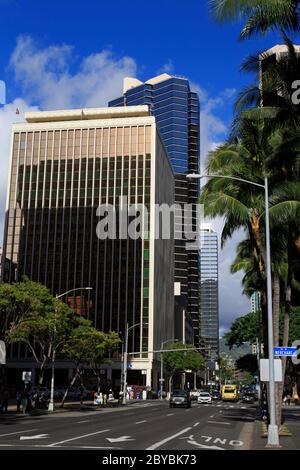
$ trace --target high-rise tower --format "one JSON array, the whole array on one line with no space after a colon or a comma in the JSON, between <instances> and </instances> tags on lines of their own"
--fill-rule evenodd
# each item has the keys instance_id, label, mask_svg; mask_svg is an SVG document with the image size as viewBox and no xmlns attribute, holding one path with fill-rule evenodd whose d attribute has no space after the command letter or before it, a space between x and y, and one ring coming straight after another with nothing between
<instances>
[{"instance_id":1,"label":"high-rise tower","mask_svg":"<svg viewBox=\"0 0 300 470\"><path fill-rule=\"evenodd\" d=\"M109 102L109 107L121 106L148 105L151 112L155 117L160 134L175 175L175 204L194 204L194 209L198 201L199 191L199 183L195 180L187 182L186 173L197 173L199 168L199 99L197 93L191 91L189 83L186 78L170 75L165 73L143 82L135 78L124 78L123 96ZM197 251L186 251L186 241L181 239L175 239L175 282L180 284L181 295L185 297L187 311L193 322L195 344L199 345L199 256ZM182 234L180 219L176 216L175 237L177 230ZM192 214L193 230L196 230L196 214L195 209Z\"/></svg>"}]
</instances>

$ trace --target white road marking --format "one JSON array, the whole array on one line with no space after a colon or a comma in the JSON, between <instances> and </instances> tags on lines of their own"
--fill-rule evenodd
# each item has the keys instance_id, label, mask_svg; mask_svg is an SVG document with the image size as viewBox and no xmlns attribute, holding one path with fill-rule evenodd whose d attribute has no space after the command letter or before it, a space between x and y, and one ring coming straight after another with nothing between
<instances>
[{"instance_id":1,"label":"white road marking","mask_svg":"<svg viewBox=\"0 0 300 470\"><path fill-rule=\"evenodd\" d=\"M193 426L193 427L197 427L199 424L199 422L196 422Z\"/></svg>"},{"instance_id":2,"label":"white road marking","mask_svg":"<svg viewBox=\"0 0 300 470\"><path fill-rule=\"evenodd\" d=\"M177 433L169 437L154 444L146 449L147 450L154 450L168 442L185 433L192 429L192 427L188 427Z\"/></svg>"},{"instance_id":3,"label":"white road marking","mask_svg":"<svg viewBox=\"0 0 300 470\"><path fill-rule=\"evenodd\" d=\"M105 432L109 432L110 430L111 429L107 429L96 432L79 436L65 440L50 444L48 447L53 447L60 444L64 444L64 443L80 439L94 435L100 434Z\"/></svg>"},{"instance_id":4,"label":"white road marking","mask_svg":"<svg viewBox=\"0 0 300 470\"><path fill-rule=\"evenodd\" d=\"M21 430L17 432L14 432L5 434L1 434L0 437L0 438L3 437L12 435L21 434L27 433L30 432L37 431L37 429L30 429L28 430Z\"/></svg>"},{"instance_id":5,"label":"white road marking","mask_svg":"<svg viewBox=\"0 0 300 470\"><path fill-rule=\"evenodd\" d=\"M218 406L217 404L217 407L221 407L223 406L219 404Z\"/></svg>"},{"instance_id":6,"label":"white road marking","mask_svg":"<svg viewBox=\"0 0 300 470\"><path fill-rule=\"evenodd\" d=\"M140 424L145 423L148 421L146 420L141 420L143 421L139 421L134 424Z\"/></svg>"},{"instance_id":7,"label":"white road marking","mask_svg":"<svg viewBox=\"0 0 300 470\"><path fill-rule=\"evenodd\" d=\"M175 413L170 413L165 416L173 416L174 414Z\"/></svg>"},{"instance_id":8,"label":"white road marking","mask_svg":"<svg viewBox=\"0 0 300 470\"><path fill-rule=\"evenodd\" d=\"M185 411L188 412L192 410L188 409Z\"/></svg>"},{"instance_id":9,"label":"white road marking","mask_svg":"<svg viewBox=\"0 0 300 470\"><path fill-rule=\"evenodd\" d=\"M81 421L78 421L77 424L86 423L91 421L89 420L85 420Z\"/></svg>"},{"instance_id":10,"label":"white road marking","mask_svg":"<svg viewBox=\"0 0 300 470\"><path fill-rule=\"evenodd\" d=\"M131 413L133 412L129 413L125 413L124 416L134 415L136 413Z\"/></svg>"},{"instance_id":11,"label":"white road marking","mask_svg":"<svg viewBox=\"0 0 300 470\"><path fill-rule=\"evenodd\" d=\"M214 415L211 415L210 418L214 418Z\"/></svg>"},{"instance_id":12,"label":"white road marking","mask_svg":"<svg viewBox=\"0 0 300 470\"><path fill-rule=\"evenodd\" d=\"M229 425L232 423L225 422L211 421L207 421L208 423L219 424Z\"/></svg>"},{"instance_id":13,"label":"white road marking","mask_svg":"<svg viewBox=\"0 0 300 470\"><path fill-rule=\"evenodd\" d=\"M48 434L38 434L40 435L28 436L20 436L20 440L28 440L43 439L48 437L50 435Z\"/></svg>"},{"instance_id":14,"label":"white road marking","mask_svg":"<svg viewBox=\"0 0 300 470\"><path fill-rule=\"evenodd\" d=\"M107 438L105 439L112 443L117 442L126 442L136 440L130 437L132 436L121 436L117 438Z\"/></svg>"}]
</instances>

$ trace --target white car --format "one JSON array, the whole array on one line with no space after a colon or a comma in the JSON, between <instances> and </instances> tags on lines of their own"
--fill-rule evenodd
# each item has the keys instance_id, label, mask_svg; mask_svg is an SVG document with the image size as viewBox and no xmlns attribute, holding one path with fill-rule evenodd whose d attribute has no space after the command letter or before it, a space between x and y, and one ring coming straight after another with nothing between
<instances>
[{"instance_id":1,"label":"white car","mask_svg":"<svg viewBox=\"0 0 300 470\"><path fill-rule=\"evenodd\" d=\"M208 404L212 403L212 399L210 394L208 393L210 392L200 392L198 397L198 401L199 405L201 403Z\"/></svg>"}]
</instances>

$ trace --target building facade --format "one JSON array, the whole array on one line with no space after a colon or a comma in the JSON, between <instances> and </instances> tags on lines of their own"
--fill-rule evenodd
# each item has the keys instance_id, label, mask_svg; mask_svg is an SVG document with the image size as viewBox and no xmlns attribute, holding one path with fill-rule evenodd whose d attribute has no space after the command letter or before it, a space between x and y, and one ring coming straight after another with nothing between
<instances>
[{"instance_id":1,"label":"building facade","mask_svg":"<svg viewBox=\"0 0 300 470\"><path fill-rule=\"evenodd\" d=\"M170 205L174 204L174 181L173 172L157 130L157 124L145 105L129 108L107 108L27 113L25 122L13 126L10 180L8 194L3 258L9 262L3 267L3 280L9 282L20 280L25 273L32 280L46 284L54 295L81 287L92 287L91 291L70 295L65 299L76 312L91 320L94 326L101 330L125 333L126 324L138 324L131 332L129 338L129 352L137 353L131 356L129 382L150 386L156 385L155 357L151 351L158 349L165 335L174 335L174 288L173 284L174 262L174 238L156 240L154 236L157 221L153 214L154 204L164 203ZM141 205L139 237L132 239L123 231L120 217L126 215L126 226L135 220L133 210L137 204ZM113 236L101 236L100 228L107 214L106 207L113 210ZM18 357L12 352L11 361L20 364L22 355ZM120 364L116 364L116 375L120 374Z\"/></svg>"},{"instance_id":2,"label":"building facade","mask_svg":"<svg viewBox=\"0 0 300 470\"><path fill-rule=\"evenodd\" d=\"M218 278L218 239L217 234L212 228L211 224L202 224L200 232L201 247L200 250L200 330L201 346L207 355L211 356L212 354L219 355L219 313Z\"/></svg>"},{"instance_id":3,"label":"building facade","mask_svg":"<svg viewBox=\"0 0 300 470\"><path fill-rule=\"evenodd\" d=\"M180 205L187 204L193 204L194 208L192 212L192 229L196 231L196 213L195 209L199 196L199 185L197 180L187 181L186 173L198 173L199 165L199 99L197 93L192 92L187 79L164 73L148 80L144 83L135 78L124 78L123 96L109 102L109 106L133 106L141 104L148 105L157 122L159 131L175 175L175 202ZM176 220L175 241L175 277L174 282L180 283L181 294L187 298L187 311L193 322L195 345L199 345L199 257L197 251L186 251L186 241L181 239L182 227L182 220L177 212ZM177 231L180 235L176 237Z\"/></svg>"}]
</instances>

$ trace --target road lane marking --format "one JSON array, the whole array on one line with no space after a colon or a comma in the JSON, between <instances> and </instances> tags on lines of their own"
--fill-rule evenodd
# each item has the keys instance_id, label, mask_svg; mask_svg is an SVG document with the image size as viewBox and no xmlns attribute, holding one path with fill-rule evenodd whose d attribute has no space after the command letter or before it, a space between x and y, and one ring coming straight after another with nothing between
<instances>
[{"instance_id":1,"label":"road lane marking","mask_svg":"<svg viewBox=\"0 0 300 470\"><path fill-rule=\"evenodd\" d=\"M211 415L210 418L214 418L214 415Z\"/></svg>"},{"instance_id":2,"label":"road lane marking","mask_svg":"<svg viewBox=\"0 0 300 470\"><path fill-rule=\"evenodd\" d=\"M40 435L28 436L20 436L20 440L30 440L43 439L48 437L50 435L48 434L38 434Z\"/></svg>"},{"instance_id":3,"label":"road lane marking","mask_svg":"<svg viewBox=\"0 0 300 470\"><path fill-rule=\"evenodd\" d=\"M232 423L225 422L211 421L207 421L208 423L219 424L229 425Z\"/></svg>"},{"instance_id":4,"label":"road lane marking","mask_svg":"<svg viewBox=\"0 0 300 470\"><path fill-rule=\"evenodd\" d=\"M136 413L131 413L133 412L129 413L125 413L124 416L134 415Z\"/></svg>"},{"instance_id":5,"label":"road lane marking","mask_svg":"<svg viewBox=\"0 0 300 470\"><path fill-rule=\"evenodd\" d=\"M121 436L117 438L107 438L105 439L112 443L117 442L126 442L136 440L130 437L132 436Z\"/></svg>"},{"instance_id":6,"label":"road lane marking","mask_svg":"<svg viewBox=\"0 0 300 470\"><path fill-rule=\"evenodd\" d=\"M85 420L81 421L78 421L77 424L86 423L91 421L89 420Z\"/></svg>"},{"instance_id":7,"label":"road lane marking","mask_svg":"<svg viewBox=\"0 0 300 470\"><path fill-rule=\"evenodd\" d=\"M21 430L17 432L14 432L5 434L1 434L0 437L0 438L3 437L13 435L26 433L30 432L37 431L37 429L31 429L27 430Z\"/></svg>"},{"instance_id":8,"label":"road lane marking","mask_svg":"<svg viewBox=\"0 0 300 470\"><path fill-rule=\"evenodd\" d=\"M141 420L143 421L139 421L134 424L140 424L145 423L148 421L146 420Z\"/></svg>"},{"instance_id":9,"label":"road lane marking","mask_svg":"<svg viewBox=\"0 0 300 470\"><path fill-rule=\"evenodd\" d=\"M185 411L188 412L192 410L188 409Z\"/></svg>"},{"instance_id":10,"label":"road lane marking","mask_svg":"<svg viewBox=\"0 0 300 470\"><path fill-rule=\"evenodd\" d=\"M197 422L192 426L194 427L196 427L201 423Z\"/></svg>"},{"instance_id":11,"label":"road lane marking","mask_svg":"<svg viewBox=\"0 0 300 470\"><path fill-rule=\"evenodd\" d=\"M184 434L192 429L192 427L188 427L177 433L169 437L154 444L146 449L147 450L154 450L168 442L174 439L183 434Z\"/></svg>"},{"instance_id":12,"label":"road lane marking","mask_svg":"<svg viewBox=\"0 0 300 470\"><path fill-rule=\"evenodd\" d=\"M50 444L48 447L53 447L60 444L64 444L64 443L80 439L94 435L100 434L105 432L109 432L110 430L111 429L106 429L96 432L87 434L79 436L65 440Z\"/></svg>"},{"instance_id":13,"label":"road lane marking","mask_svg":"<svg viewBox=\"0 0 300 470\"><path fill-rule=\"evenodd\" d=\"M174 414L175 413L170 413L165 416L173 416Z\"/></svg>"}]
</instances>

